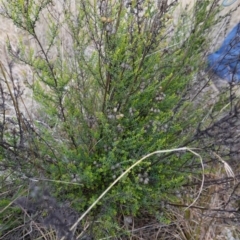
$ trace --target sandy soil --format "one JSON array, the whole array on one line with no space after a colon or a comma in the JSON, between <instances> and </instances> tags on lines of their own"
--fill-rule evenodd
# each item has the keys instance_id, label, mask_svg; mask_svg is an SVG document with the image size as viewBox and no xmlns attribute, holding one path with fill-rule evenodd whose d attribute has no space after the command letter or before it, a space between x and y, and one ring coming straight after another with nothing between
<instances>
[{"instance_id":1,"label":"sandy soil","mask_svg":"<svg viewBox=\"0 0 240 240\"><path fill-rule=\"evenodd\" d=\"M7 41L10 40L11 46L15 51L17 48L17 43L20 36L23 36L23 32L16 28L11 22L12 21L7 20L1 16L0 19L0 48L1 60L0 58L1 63L4 67L6 74L7 72L9 86L13 95L19 91L23 91L22 97L19 97L19 102L21 110L25 116L27 108L29 113L31 113L34 105L32 99L32 93L29 88L25 87L26 80L30 81L32 78L32 73L29 67L17 64L12 64L12 72L13 80L9 76L9 69L8 64L11 62L7 55ZM5 97L10 101L7 101L7 110L6 114L9 116L14 116L15 112L12 101L10 99L9 94L6 83L2 79L2 72L0 72L1 78L1 85L5 91ZM2 96L0 102L0 104L2 100ZM28 99L27 101L23 100ZM24 105L23 102L24 101Z\"/></svg>"},{"instance_id":2,"label":"sandy soil","mask_svg":"<svg viewBox=\"0 0 240 240\"><path fill-rule=\"evenodd\" d=\"M237 6L240 5L240 0L236 0L234 3L227 7L225 7L221 6L221 10L219 14L219 16L224 16L228 14L230 15L225 19L227 20L220 22L219 22L212 34L211 38L213 46L215 46L215 48L219 47L221 43L225 37L231 30L236 24L240 22L240 13L239 15L240 7ZM179 5L174 13L174 18L177 23L179 16L182 10L187 9L187 11L191 11L191 8L196 4L197 0L179 0ZM225 1L224 0L220 0L220 4L221 4ZM237 11L233 11L233 10L237 8L238 7ZM169 0L170 3L174 0ZM232 10L233 12L229 14ZM230 0L227 1L230 2Z\"/></svg>"}]
</instances>

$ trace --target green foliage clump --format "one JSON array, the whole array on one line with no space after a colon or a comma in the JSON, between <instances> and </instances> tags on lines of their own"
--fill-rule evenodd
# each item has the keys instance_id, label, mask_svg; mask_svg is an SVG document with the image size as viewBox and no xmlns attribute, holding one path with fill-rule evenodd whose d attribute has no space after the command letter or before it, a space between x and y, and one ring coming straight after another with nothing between
<instances>
[{"instance_id":1,"label":"green foliage clump","mask_svg":"<svg viewBox=\"0 0 240 240\"><path fill-rule=\"evenodd\" d=\"M190 28L185 29L186 33L182 32L182 26L176 27L172 35L173 21L166 16L175 6L157 8L152 0L138 3L134 0L128 7L121 0L114 4L109 1L77 1L73 10L69 0L64 6L64 11L57 17L53 14L47 14L47 6L54 8L51 1L30 1L26 12L22 1L16 0L5 5L6 15L19 27L27 32L37 44L38 49L27 48L20 42L18 55L9 49L13 59L28 65L32 68L35 78L31 86L36 100L41 106L39 117L43 123L35 122L36 131L32 133L32 139L27 146L34 151L29 165L22 168L33 177L42 177L53 180L58 198L63 201L68 200L82 213L120 174L147 153L160 149L167 149L185 145L190 142L192 135L204 113L200 111L195 114L189 114L194 107L188 99L193 77L204 65L202 55L207 42L205 34L213 22L214 13L208 10L210 2L206 1L195 8L195 17ZM106 229L116 215L135 215L144 208L152 211L159 208L159 202L164 199L168 190L175 189L182 185L188 172L184 170L185 163L194 157L187 155L177 157L173 154L153 156L143 162L122 179L96 208L93 214L99 214ZM41 42L36 29L41 14L46 15L48 32L45 37L45 43ZM78 185L60 183L62 182L76 182ZM174 32L183 34L174 38ZM115 231L118 226L111 225ZM42 170L37 171L33 165Z\"/></svg>"}]
</instances>

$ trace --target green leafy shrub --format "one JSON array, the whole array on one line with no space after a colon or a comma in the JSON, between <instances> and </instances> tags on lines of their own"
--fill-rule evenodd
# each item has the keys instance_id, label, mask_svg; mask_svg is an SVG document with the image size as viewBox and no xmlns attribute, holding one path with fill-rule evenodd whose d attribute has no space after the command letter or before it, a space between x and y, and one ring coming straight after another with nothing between
<instances>
[{"instance_id":1,"label":"green leafy shrub","mask_svg":"<svg viewBox=\"0 0 240 240\"><path fill-rule=\"evenodd\" d=\"M36 100L40 106L38 117L41 121L33 120L33 127L26 128L27 121L19 123L28 133L24 153L20 157L20 171L33 178L50 179L55 188L55 194L61 202L69 200L79 212L83 212L110 184L119 175L145 154L158 149L167 149L186 145L192 142L193 134L205 113L199 109L194 109L194 105L189 99L189 94L192 90L192 80L199 70L205 67L203 56L207 49L209 27L214 23L215 8L210 8L211 1L198 2L194 8L195 16L189 27L183 30L183 26L175 26L167 13L176 8L175 4L163 7L156 6L153 1L115 1L79 1L73 6L66 0L61 12L57 15L57 2L54 7L53 1L30 1L27 7L23 1L15 0L4 4L6 9L5 16L13 20L14 24L25 31L33 40L37 47L30 46L27 48L20 39L18 52L14 51L9 43L9 52L13 60L30 66L34 74L34 82L30 84ZM183 184L190 170L184 169L185 163L194 160L189 154L182 154L179 158L172 154L161 156L153 156L134 169L115 186L110 193L96 208L93 214L99 216L106 229L111 225L116 233L117 224L112 219L119 215L135 215L144 208L152 212L159 207L159 202L165 199L168 191L177 188ZM47 19L46 24L47 31L42 37L37 30L43 16ZM75 182L79 185L65 184L61 182ZM183 35L175 36L175 32ZM100 230L98 237L102 234Z\"/></svg>"}]
</instances>

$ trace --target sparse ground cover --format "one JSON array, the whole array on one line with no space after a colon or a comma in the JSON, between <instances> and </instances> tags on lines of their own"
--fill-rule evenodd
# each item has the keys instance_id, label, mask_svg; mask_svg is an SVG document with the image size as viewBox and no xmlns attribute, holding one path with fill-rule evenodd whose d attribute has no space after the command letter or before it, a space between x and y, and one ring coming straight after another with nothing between
<instances>
[{"instance_id":1,"label":"sparse ground cover","mask_svg":"<svg viewBox=\"0 0 240 240\"><path fill-rule=\"evenodd\" d=\"M163 1L158 4L150 1L67 1L16 1L5 3L2 13L8 18L9 28L19 34L8 42L1 70L1 97L2 101L1 138L1 230L1 239L184 239L238 239L238 194L239 110L237 86L229 86L225 89L214 87L212 73L206 73L206 56L213 48L210 43L214 24L226 24L229 28L228 21L236 11L236 5L232 6L232 13L220 22L215 20L219 1L198 2L182 14L178 25L175 18L178 9L177 0L168 5ZM155 154L140 163L118 182L113 187L80 222L80 218L88 208L110 184L146 154L159 149L170 149L178 147L190 147L195 151L166 152ZM11 19L18 27L11 26Z\"/></svg>"}]
</instances>

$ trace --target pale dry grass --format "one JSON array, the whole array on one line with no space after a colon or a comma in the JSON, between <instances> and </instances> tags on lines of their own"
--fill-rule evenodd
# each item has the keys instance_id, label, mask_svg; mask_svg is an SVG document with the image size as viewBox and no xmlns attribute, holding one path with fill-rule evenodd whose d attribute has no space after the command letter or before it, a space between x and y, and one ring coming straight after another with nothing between
<instances>
[{"instance_id":1,"label":"pale dry grass","mask_svg":"<svg viewBox=\"0 0 240 240\"><path fill-rule=\"evenodd\" d=\"M229 167L232 175L232 170L229 165L226 169L224 164L222 164L221 160L218 164L214 163L214 168L206 168L205 178L205 182L201 196L190 208L188 207L192 200L191 200L199 190L199 184L188 185L178 192L179 196L178 200L169 203L170 207L168 209L167 215L171 218L176 227L172 239L191 240L210 240L214 239L225 240L235 240L239 239L239 230L238 197L232 197L234 196L238 196L239 189L239 178L231 175L229 178Z\"/></svg>"}]
</instances>

